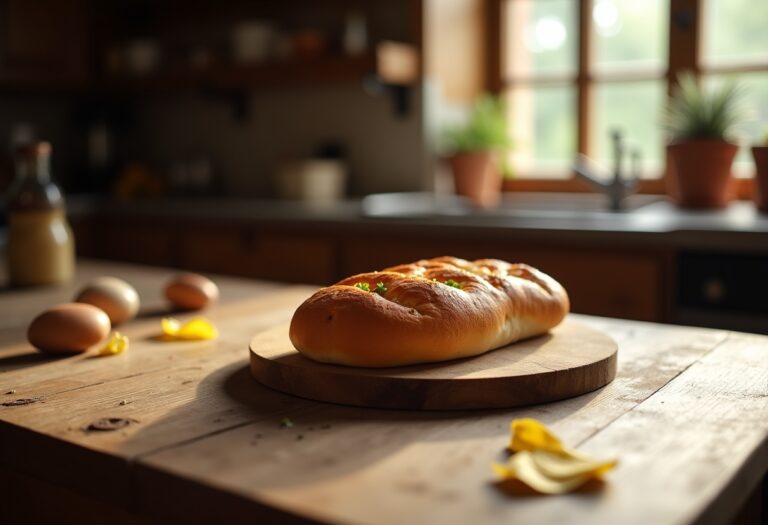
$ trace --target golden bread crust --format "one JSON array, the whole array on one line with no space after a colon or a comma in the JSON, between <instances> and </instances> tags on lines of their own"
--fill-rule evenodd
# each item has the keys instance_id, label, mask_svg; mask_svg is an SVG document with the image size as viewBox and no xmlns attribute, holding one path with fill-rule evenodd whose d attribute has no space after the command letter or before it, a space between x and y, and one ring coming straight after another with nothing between
<instances>
[{"instance_id":1,"label":"golden bread crust","mask_svg":"<svg viewBox=\"0 0 768 525\"><path fill-rule=\"evenodd\" d=\"M562 286L546 274L524 264L513 264L493 259L483 259L472 262L452 257L439 257L353 276L318 291L297 309L291 322L289 334L294 347L305 356L320 362L367 367L397 366L474 356L524 338L544 333L561 322L569 310L568 296Z\"/></svg>"}]
</instances>

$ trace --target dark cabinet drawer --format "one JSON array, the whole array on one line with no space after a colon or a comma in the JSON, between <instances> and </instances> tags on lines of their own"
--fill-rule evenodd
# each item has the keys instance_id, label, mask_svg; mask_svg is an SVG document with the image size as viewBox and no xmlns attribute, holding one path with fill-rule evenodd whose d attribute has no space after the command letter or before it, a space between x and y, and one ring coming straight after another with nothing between
<instances>
[{"instance_id":1,"label":"dark cabinet drawer","mask_svg":"<svg viewBox=\"0 0 768 525\"><path fill-rule=\"evenodd\" d=\"M680 307L763 314L768 315L768 304L765 299L768 295L768 254L723 254L692 252L680 254L678 265L678 279L677 302Z\"/></svg>"}]
</instances>

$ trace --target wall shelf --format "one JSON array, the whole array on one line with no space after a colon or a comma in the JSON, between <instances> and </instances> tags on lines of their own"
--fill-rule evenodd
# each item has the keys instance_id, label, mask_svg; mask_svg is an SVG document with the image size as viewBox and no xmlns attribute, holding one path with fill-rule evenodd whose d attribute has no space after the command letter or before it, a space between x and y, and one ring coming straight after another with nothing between
<instances>
[{"instance_id":1,"label":"wall shelf","mask_svg":"<svg viewBox=\"0 0 768 525\"><path fill-rule=\"evenodd\" d=\"M128 74L107 76L97 83L96 94L107 97L131 97L149 95L177 95L183 92L200 92L210 97L226 99L231 103L234 115L239 119L246 118L248 111L246 94L253 91L297 88L302 89L346 83L360 83L372 93L387 96L392 100L393 111L403 116L410 111L411 87L419 83L421 71L418 52L414 46L397 42L384 41L378 44L373 51L359 56L328 55L251 65L247 64L218 63L204 69L168 67L159 72L144 75Z\"/></svg>"},{"instance_id":2,"label":"wall shelf","mask_svg":"<svg viewBox=\"0 0 768 525\"><path fill-rule=\"evenodd\" d=\"M223 91L246 91L292 87L312 87L324 84L334 84L348 82L361 82L370 75L374 75L382 84L403 86L416 84L419 78L418 54L414 47L406 44L391 42L381 42L373 51L360 56L327 55L250 65L246 64L218 63L204 69L195 69L176 67L168 67L159 72L142 75L126 74L105 76L99 84L99 91L106 94L177 93L182 90Z\"/></svg>"}]
</instances>

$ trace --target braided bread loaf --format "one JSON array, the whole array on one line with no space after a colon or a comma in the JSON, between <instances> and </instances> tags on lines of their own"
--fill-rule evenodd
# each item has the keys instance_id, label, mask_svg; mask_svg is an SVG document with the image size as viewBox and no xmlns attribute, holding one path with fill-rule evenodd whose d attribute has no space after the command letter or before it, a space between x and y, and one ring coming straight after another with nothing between
<instances>
[{"instance_id":1,"label":"braided bread loaf","mask_svg":"<svg viewBox=\"0 0 768 525\"><path fill-rule=\"evenodd\" d=\"M373 367L397 366L474 356L519 340L544 333L561 322L569 310L568 296L562 286L551 277L529 266L492 259L469 261L452 257L440 257L392 267L378 272L358 274L316 292L297 309L292 319L289 334L291 342L300 353L316 361L354 366Z\"/></svg>"}]
</instances>

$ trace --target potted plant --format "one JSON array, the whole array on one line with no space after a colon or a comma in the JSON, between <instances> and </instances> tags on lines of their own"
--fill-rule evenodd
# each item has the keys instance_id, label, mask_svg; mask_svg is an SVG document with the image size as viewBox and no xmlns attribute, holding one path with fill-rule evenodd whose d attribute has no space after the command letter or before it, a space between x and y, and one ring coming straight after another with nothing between
<instances>
[{"instance_id":1,"label":"potted plant","mask_svg":"<svg viewBox=\"0 0 768 525\"><path fill-rule=\"evenodd\" d=\"M507 150L509 143L505 105L500 98L485 95L477 100L472 106L468 119L465 124L448 129L445 134L446 147L450 153L448 159L452 171L456 193L467 197L475 204L481 207L493 207L500 201L502 179L500 167L500 154Z\"/></svg>"},{"instance_id":2,"label":"potted plant","mask_svg":"<svg viewBox=\"0 0 768 525\"><path fill-rule=\"evenodd\" d=\"M768 212L768 131L766 131L762 145L757 145L752 147L752 153L756 169L753 190L753 198L759 210L764 212Z\"/></svg>"},{"instance_id":3,"label":"potted plant","mask_svg":"<svg viewBox=\"0 0 768 525\"><path fill-rule=\"evenodd\" d=\"M692 74L684 73L678 79L678 84L668 102L664 120L664 125L671 139L668 148L670 193L680 206L694 208L718 208L726 206L733 197L734 189L731 167L739 146L732 142L731 133L742 117L740 105L740 89L733 83L727 83L716 89L706 91L700 87Z\"/></svg>"}]
</instances>

